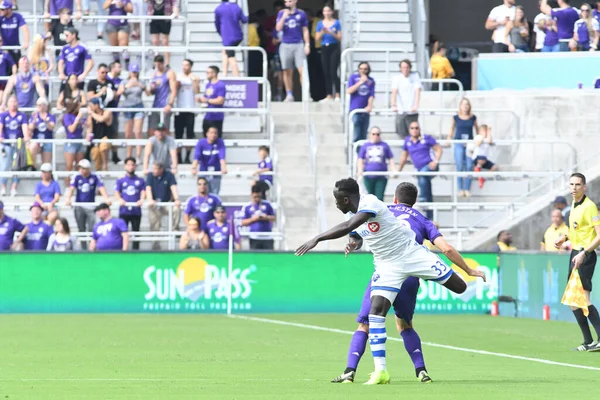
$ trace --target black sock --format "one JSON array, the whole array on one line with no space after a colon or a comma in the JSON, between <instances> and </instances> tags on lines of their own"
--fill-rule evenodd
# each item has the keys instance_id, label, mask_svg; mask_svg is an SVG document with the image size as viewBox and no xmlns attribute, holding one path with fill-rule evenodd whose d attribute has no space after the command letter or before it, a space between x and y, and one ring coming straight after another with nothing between
<instances>
[{"instance_id":1,"label":"black sock","mask_svg":"<svg viewBox=\"0 0 600 400\"><path fill-rule=\"evenodd\" d=\"M593 341L588 321L584 314L582 309L577 309L572 311L579 325L583 335L584 339L584 344L589 344L593 342Z\"/></svg>"},{"instance_id":2,"label":"black sock","mask_svg":"<svg viewBox=\"0 0 600 400\"><path fill-rule=\"evenodd\" d=\"M344 374L346 374L350 372L354 372L357 370L353 368L346 368L344 372Z\"/></svg>"},{"instance_id":3,"label":"black sock","mask_svg":"<svg viewBox=\"0 0 600 400\"><path fill-rule=\"evenodd\" d=\"M425 371L426 373L426 371L425 367L420 367L415 369L416 375L418 378L420 373L420 372Z\"/></svg>"},{"instance_id":4,"label":"black sock","mask_svg":"<svg viewBox=\"0 0 600 400\"><path fill-rule=\"evenodd\" d=\"M594 328L599 339L600 339L600 315L597 309L594 305L589 305L588 308L589 312L588 319Z\"/></svg>"}]
</instances>

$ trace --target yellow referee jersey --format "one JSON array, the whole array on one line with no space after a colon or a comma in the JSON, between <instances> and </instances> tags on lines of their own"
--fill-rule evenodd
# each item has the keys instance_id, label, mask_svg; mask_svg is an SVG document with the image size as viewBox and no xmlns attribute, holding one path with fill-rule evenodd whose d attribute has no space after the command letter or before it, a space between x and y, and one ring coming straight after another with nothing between
<instances>
[{"instance_id":1,"label":"yellow referee jersey","mask_svg":"<svg viewBox=\"0 0 600 400\"><path fill-rule=\"evenodd\" d=\"M589 245L596 238L595 226L600 226L600 218L598 213L598 209L595 203L586 196L580 202L572 204L569 220L569 239L573 249L580 249Z\"/></svg>"}]
</instances>

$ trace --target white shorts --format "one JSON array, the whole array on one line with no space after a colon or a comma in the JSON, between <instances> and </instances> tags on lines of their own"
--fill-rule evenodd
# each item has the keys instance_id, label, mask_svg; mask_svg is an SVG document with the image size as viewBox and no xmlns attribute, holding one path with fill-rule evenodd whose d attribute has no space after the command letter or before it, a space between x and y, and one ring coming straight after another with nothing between
<instances>
[{"instance_id":1,"label":"white shorts","mask_svg":"<svg viewBox=\"0 0 600 400\"><path fill-rule=\"evenodd\" d=\"M424 246L416 243L414 247L407 251L404 256L392 261L375 261L375 269L371 283L371 297L376 296L382 296L393 302L403 283L410 276L417 277L426 280L431 280L443 284L449 279L454 271L442 261L439 257Z\"/></svg>"}]
</instances>

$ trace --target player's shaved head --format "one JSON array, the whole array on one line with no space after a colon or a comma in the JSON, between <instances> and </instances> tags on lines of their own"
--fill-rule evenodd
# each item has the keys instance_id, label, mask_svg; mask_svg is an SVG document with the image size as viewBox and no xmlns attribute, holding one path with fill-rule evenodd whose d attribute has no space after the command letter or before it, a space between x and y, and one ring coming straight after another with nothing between
<instances>
[{"instance_id":1,"label":"player's shaved head","mask_svg":"<svg viewBox=\"0 0 600 400\"><path fill-rule=\"evenodd\" d=\"M341 179L335 183L335 190L343 193L347 195L357 195L360 191L359 186L357 181L352 178L348 178L346 179Z\"/></svg>"},{"instance_id":2,"label":"player's shaved head","mask_svg":"<svg viewBox=\"0 0 600 400\"><path fill-rule=\"evenodd\" d=\"M351 178L343 179L336 182L333 194L336 201L336 205L339 210L345 214L350 211L352 212L356 212L360 196L360 189L357 181Z\"/></svg>"},{"instance_id":3,"label":"player's shaved head","mask_svg":"<svg viewBox=\"0 0 600 400\"><path fill-rule=\"evenodd\" d=\"M409 182L402 182L396 187L395 194L395 202L398 203L405 204L411 207L416 203L418 195L418 191L417 187L413 184Z\"/></svg>"}]
</instances>

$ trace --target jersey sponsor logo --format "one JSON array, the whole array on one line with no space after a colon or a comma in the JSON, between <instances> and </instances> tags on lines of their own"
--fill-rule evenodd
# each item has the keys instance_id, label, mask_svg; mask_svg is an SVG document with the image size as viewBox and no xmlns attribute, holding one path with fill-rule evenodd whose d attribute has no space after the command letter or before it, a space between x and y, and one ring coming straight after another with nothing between
<instances>
[{"instance_id":1,"label":"jersey sponsor logo","mask_svg":"<svg viewBox=\"0 0 600 400\"><path fill-rule=\"evenodd\" d=\"M371 222L367 224L367 228L368 228L370 232L377 233L380 229L380 224L377 222Z\"/></svg>"},{"instance_id":2,"label":"jersey sponsor logo","mask_svg":"<svg viewBox=\"0 0 600 400\"><path fill-rule=\"evenodd\" d=\"M600 218L597 214L596 216L593 216L592 219L593 222L598 222L600 219Z\"/></svg>"},{"instance_id":3,"label":"jersey sponsor logo","mask_svg":"<svg viewBox=\"0 0 600 400\"><path fill-rule=\"evenodd\" d=\"M379 280L380 276L379 274L374 274L372 278L372 281L375 282L378 280Z\"/></svg>"},{"instance_id":4,"label":"jersey sponsor logo","mask_svg":"<svg viewBox=\"0 0 600 400\"><path fill-rule=\"evenodd\" d=\"M136 195L137 189L133 186L127 186L125 190L125 192L128 196L132 196Z\"/></svg>"},{"instance_id":5,"label":"jersey sponsor logo","mask_svg":"<svg viewBox=\"0 0 600 400\"><path fill-rule=\"evenodd\" d=\"M368 96L370 92L370 90L368 86L363 84L363 85L360 86L358 90L358 94L361 96Z\"/></svg>"},{"instance_id":6,"label":"jersey sponsor logo","mask_svg":"<svg viewBox=\"0 0 600 400\"><path fill-rule=\"evenodd\" d=\"M578 224L575 220L573 223L573 229L576 229L574 230L578 229Z\"/></svg>"}]
</instances>

